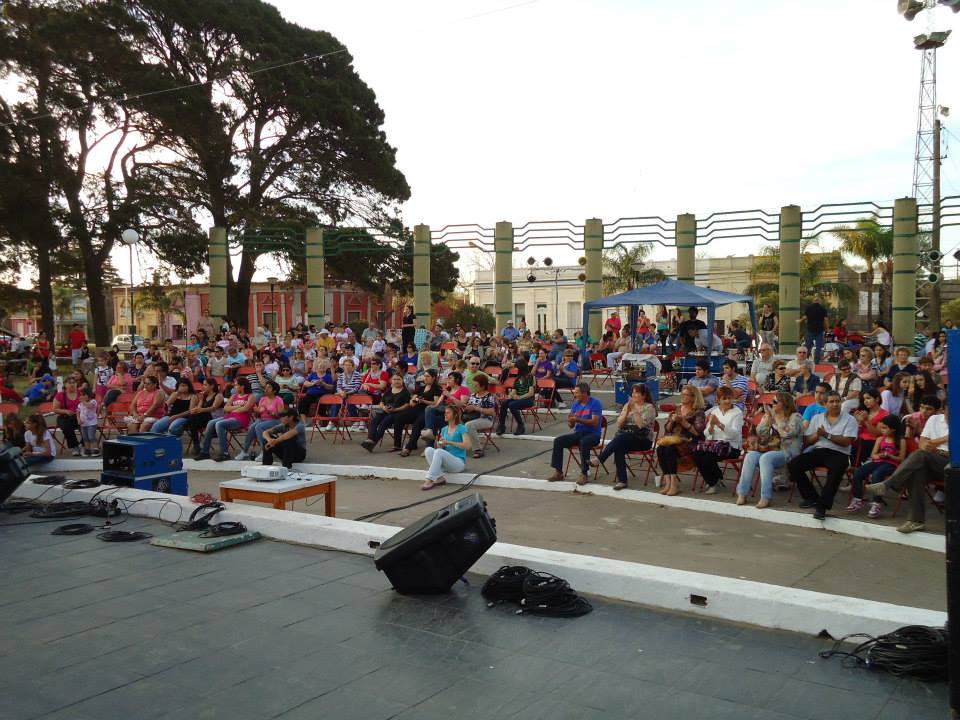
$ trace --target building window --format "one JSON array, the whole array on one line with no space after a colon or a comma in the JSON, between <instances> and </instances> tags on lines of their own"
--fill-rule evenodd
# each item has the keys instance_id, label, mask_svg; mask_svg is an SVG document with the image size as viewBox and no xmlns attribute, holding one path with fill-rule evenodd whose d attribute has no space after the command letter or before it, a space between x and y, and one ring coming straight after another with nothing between
<instances>
[{"instance_id":1,"label":"building window","mask_svg":"<svg viewBox=\"0 0 960 720\"><path fill-rule=\"evenodd\" d=\"M547 305L544 303L536 303L536 328L537 332L549 332L547 324Z\"/></svg>"},{"instance_id":2,"label":"building window","mask_svg":"<svg viewBox=\"0 0 960 720\"><path fill-rule=\"evenodd\" d=\"M347 311L347 323L355 323L361 321L361 315L360 311Z\"/></svg>"},{"instance_id":3,"label":"building window","mask_svg":"<svg viewBox=\"0 0 960 720\"><path fill-rule=\"evenodd\" d=\"M572 331L580 327L582 322L582 306L580 301L567 301L567 315L566 326Z\"/></svg>"},{"instance_id":4,"label":"building window","mask_svg":"<svg viewBox=\"0 0 960 720\"><path fill-rule=\"evenodd\" d=\"M262 315L262 324L264 325L272 331L276 331L278 329L277 322L277 316L275 312L263 312Z\"/></svg>"},{"instance_id":5,"label":"building window","mask_svg":"<svg viewBox=\"0 0 960 720\"><path fill-rule=\"evenodd\" d=\"M526 314L526 303L514 303L514 319L518 325L521 320L525 320Z\"/></svg>"}]
</instances>

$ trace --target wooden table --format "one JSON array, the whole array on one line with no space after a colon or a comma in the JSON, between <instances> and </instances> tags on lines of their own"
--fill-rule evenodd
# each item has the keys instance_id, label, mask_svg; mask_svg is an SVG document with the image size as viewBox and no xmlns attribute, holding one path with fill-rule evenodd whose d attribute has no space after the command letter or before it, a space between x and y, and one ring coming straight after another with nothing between
<instances>
[{"instance_id":1,"label":"wooden table","mask_svg":"<svg viewBox=\"0 0 960 720\"><path fill-rule=\"evenodd\" d=\"M325 513L328 517L335 517L336 497L336 478L332 475L304 475L297 478L289 478L285 480L261 482L247 478L241 478L220 483L220 499L224 501L246 500L271 504L275 509L286 509L286 503L313 496L324 495Z\"/></svg>"}]
</instances>

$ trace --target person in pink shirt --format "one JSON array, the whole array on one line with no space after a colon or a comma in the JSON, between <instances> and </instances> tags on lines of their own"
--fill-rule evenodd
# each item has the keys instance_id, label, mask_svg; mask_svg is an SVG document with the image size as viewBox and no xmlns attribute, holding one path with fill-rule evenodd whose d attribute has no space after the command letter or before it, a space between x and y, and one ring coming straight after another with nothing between
<instances>
[{"instance_id":1,"label":"person in pink shirt","mask_svg":"<svg viewBox=\"0 0 960 720\"><path fill-rule=\"evenodd\" d=\"M77 435L79 428L77 416L77 411L81 398L76 381L71 376L64 381L63 390L57 393L54 398L54 407L53 411L56 415L57 426L63 434L73 456L81 456L81 450Z\"/></svg>"},{"instance_id":2,"label":"person in pink shirt","mask_svg":"<svg viewBox=\"0 0 960 720\"><path fill-rule=\"evenodd\" d=\"M258 417L257 421L251 423L246 435L243 450L234 458L241 461L252 459L252 445L255 439L262 451L264 444L264 432L269 429L281 423L280 416L287 408L286 402L280 395L280 385L272 380L268 380L264 386L265 393L258 402L253 413Z\"/></svg>"},{"instance_id":3,"label":"person in pink shirt","mask_svg":"<svg viewBox=\"0 0 960 720\"><path fill-rule=\"evenodd\" d=\"M143 377L141 389L135 395L130 408L131 413L127 420L128 432L132 433L149 431L154 423L159 419L164 416L166 407L166 395L159 387L159 382L155 376L148 375Z\"/></svg>"},{"instance_id":4,"label":"person in pink shirt","mask_svg":"<svg viewBox=\"0 0 960 720\"><path fill-rule=\"evenodd\" d=\"M211 459L210 450L214 435L218 437L220 452L214 459L219 462L229 459L227 454L228 444L228 430L247 430L251 422L256 399L251 390L250 382L244 375L235 380L236 391L224 404L224 416L219 419L213 419L207 424L199 451L194 457L195 460Z\"/></svg>"}]
</instances>

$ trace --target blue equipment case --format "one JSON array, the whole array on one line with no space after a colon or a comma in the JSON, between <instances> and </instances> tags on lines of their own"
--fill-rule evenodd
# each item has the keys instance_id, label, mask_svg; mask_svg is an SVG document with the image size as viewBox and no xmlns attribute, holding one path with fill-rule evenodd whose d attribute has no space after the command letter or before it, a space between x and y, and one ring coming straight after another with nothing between
<instances>
[{"instance_id":1,"label":"blue equipment case","mask_svg":"<svg viewBox=\"0 0 960 720\"><path fill-rule=\"evenodd\" d=\"M183 468L181 443L179 437L157 433L133 433L104 442L103 453L103 470L100 482L146 490L183 495L188 495L187 475Z\"/></svg>"},{"instance_id":2,"label":"blue equipment case","mask_svg":"<svg viewBox=\"0 0 960 720\"><path fill-rule=\"evenodd\" d=\"M621 378L615 381L615 401L619 404L624 404L628 401L633 385L643 382L647 387L654 402L659 402L660 397L659 386L660 388L659 380L652 378L648 378L644 381L634 380L625 380Z\"/></svg>"}]
</instances>

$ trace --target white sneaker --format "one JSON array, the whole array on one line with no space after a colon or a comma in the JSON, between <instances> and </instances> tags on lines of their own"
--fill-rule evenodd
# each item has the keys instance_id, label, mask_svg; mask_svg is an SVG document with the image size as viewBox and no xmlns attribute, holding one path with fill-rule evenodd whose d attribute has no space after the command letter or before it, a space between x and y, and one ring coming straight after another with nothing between
<instances>
[{"instance_id":1,"label":"white sneaker","mask_svg":"<svg viewBox=\"0 0 960 720\"><path fill-rule=\"evenodd\" d=\"M351 429L358 432L363 431L366 429L366 425L362 423L355 423L352 427Z\"/></svg>"},{"instance_id":2,"label":"white sneaker","mask_svg":"<svg viewBox=\"0 0 960 720\"><path fill-rule=\"evenodd\" d=\"M263 453L262 452L258 454L255 459L255 462L262 462L263 457Z\"/></svg>"},{"instance_id":3,"label":"white sneaker","mask_svg":"<svg viewBox=\"0 0 960 720\"><path fill-rule=\"evenodd\" d=\"M75 448L71 451L71 455L77 457L81 456L82 452L80 448Z\"/></svg>"},{"instance_id":4,"label":"white sneaker","mask_svg":"<svg viewBox=\"0 0 960 720\"><path fill-rule=\"evenodd\" d=\"M321 429L324 431L330 432L335 431L336 427L333 423L328 423Z\"/></svg>"},{"instance_id":5,"label":"white sneaker","mask_svg":"<svg viewBox=\"0 0 960 720\"><path fill-rule=\"evenodd\" d=\"M238 461L245 461L249 459L249 455L245 451L241 451L236 455L234 459Z\"/></svg>"},{"instance_id":6,"label":"white sneaker","mask_svg":"<svg viewBox=\"0 0 960 720\"><path fill-rule=\"evenodd\" d=\"M943 491L937 490L934 496L933 502L938 503L943 503L945 500L945 495Z\"/></svg>"},{"instance_id":7,"label":"white sneaker","mask_svg":"<svg viewBox=\"0 0 960 720\"><path fill-rule=\"evenodd\" d=\"M567 404L565 402L561 401L557 401L555 404L557 408L563 409L567 408Z\"/></svg>"}]
</instances>

